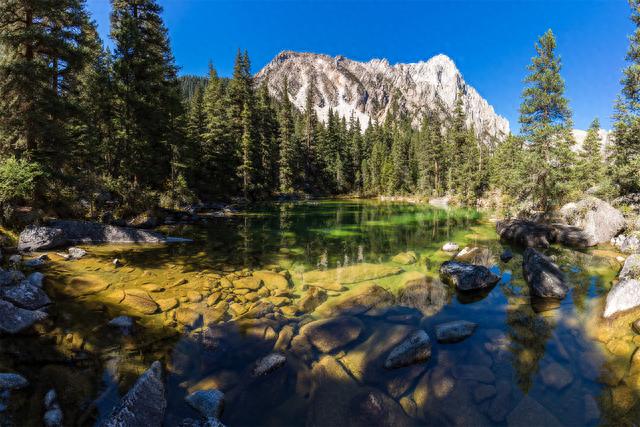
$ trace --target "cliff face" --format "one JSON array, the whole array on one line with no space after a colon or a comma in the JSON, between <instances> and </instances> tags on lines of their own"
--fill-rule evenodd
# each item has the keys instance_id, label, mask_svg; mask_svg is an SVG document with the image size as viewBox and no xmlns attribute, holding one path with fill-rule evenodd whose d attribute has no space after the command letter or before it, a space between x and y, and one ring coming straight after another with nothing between
<instances>
[{"instance_id":1,"label":"cliff face","mask_svg":"<svg viewBox=\"0 0 640 427\"><path fill-rule=\"evenodd\" d=\"M370 121L382 121L391 110L409 115L416 127L425 113L436 113L443 119L453 114L458 93L462 94L468 125L473 127L482 141L488 143L495 140L503 140L509 133L509 124L506 119L496 114L493 108L474 88L467 84L451 59L444 55L438 55L424 62L390 65L386 59L374 59L368 62L357 62L341 56L334 57L318 54L286 51L279 54L256 75L256 80L260 82L267 79L270 92L280 99L285 76L288 81L290 99L299 110L304 109L306 94L312 80L315 84L315 108L320 119L325 120L330 108L348 118L353 114L360 122L364 130Z\"/></svg>"}]
</instances>

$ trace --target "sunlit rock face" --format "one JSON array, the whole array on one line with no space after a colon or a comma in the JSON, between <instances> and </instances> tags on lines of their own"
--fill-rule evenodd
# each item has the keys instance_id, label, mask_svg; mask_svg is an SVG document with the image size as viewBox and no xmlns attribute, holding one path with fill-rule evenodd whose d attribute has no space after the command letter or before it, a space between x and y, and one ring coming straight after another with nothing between
<instances>
[{"instance_id":1,"label":"sunlit rock face","mask_svg":"<svg viewBox=\"0 0 640 427\"><path fill-rule=\"evenodd\" d=\"M366 128L370 121L381 121L394 109L413 118L413 124L417 126L425 113L437 113L442 120L453 114L458 93L462 94L468 126L472 126L482 141L489 143L504 139L509 133L509 122L504 118L496 114L492 106L472 87L466 83L453 61L445 55L437 55L425 62L392 65L385 59L373 59L368 62L357 62L341 56L334 57L320 54L285 51L279 54L256 75L257 83L267 80L269 89L274 96L281 98L284 79L288 81L289 98L298 109L304 110L307 92L313 80L316 89L314 105L320 120L326 120L329 110L337 111L339 115L348 119L353 116L358 119L362 128Z\"/></svg>"}]
</instances>

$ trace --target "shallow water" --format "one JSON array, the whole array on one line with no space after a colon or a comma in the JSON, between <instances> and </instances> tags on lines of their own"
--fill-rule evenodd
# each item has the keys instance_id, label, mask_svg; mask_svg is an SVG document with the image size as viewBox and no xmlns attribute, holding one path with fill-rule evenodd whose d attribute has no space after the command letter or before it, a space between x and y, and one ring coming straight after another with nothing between
<instances>
[{"instance_id":1,"label":"shallow water","mask_svg":"<svg viewBox=\"0 0 640 427\"><path fill-rule=\"evenodd\" d=\"M531 300L521 274L521 251L513 247L514 259L504 264L498 257L507 246L497 240L493 224L476 212L367 201L318 201L289 204L265 205L238 216L210 219L206 225L172 227L165 232L195 239L195 243L166 246L88 246L89 257L69 263L52 254L45 287L54 301L49 322L38 327L36 335L17 338L0 338L0 369L21 372L31 379L32 389L16 396L0 420L30 420L27 425L39 425L43 395L50 387L56 387L69 425L90 425L108 414L118 400L154 359L164 361L169 405L165 425L177 425L184 417L199 417L183 402L187 392L208 387L220 388L227 395L222 420L226 425L526 425L562 423L566 425L633 424L637 419L640 363L636 364L635 350L640 341L629 329L632 314L612 322L600 321L602 299L620 267L610 247L578 252L555 247L548 251L568 275L572 291L556 308ZM437 281L438 266L453 255L439 250L446 241L482 248L475 260L502 274L501 283L483 294L461 295ZM417 327L426 330L433 340L433 354L429 362L389 371L382 366L391 349ZM352 335L336 332L340 342L329 349L312 343L298 330L307 321L346 314L357 327ZM435 342L434 325L459 318L479 324L474 334L462 342L447 345ZM256 269L277 272L276 282L290 276L290 289L238 289ZM288 358L283 367L261 378L251 375L256 361L276 349ZM327 301L309 314L296 307L310 285L330 288ZM371 306L345 304L344 300L375 283L389 293ZM107 326L108 321L120 315L134 316L137 325L130 331ZM418 261L408 264L393 262L394 255L414 250ZM413 285L427 293L420 298L407 298L405 288ZM116 257L124 264L116 269L111 262ZM263 310L265 301L277 307Z\"/></svg>"}]
</instances>

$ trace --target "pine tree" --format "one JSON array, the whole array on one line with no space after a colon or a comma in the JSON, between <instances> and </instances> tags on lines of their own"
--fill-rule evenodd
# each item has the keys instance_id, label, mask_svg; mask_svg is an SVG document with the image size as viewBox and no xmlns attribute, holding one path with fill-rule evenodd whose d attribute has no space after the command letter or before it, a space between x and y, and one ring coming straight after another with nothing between
<instances>
[{"instance_id":1,"label":"pine tree","mask_svg":"<svg viewBox=\"0 0 640 427\"><path fill-rule=\"evenodd\" d=\"M296 173L296 167L299 157L294 131L293 107L288 95L288 82L285 76L282 91L282 103L279 116L279 191L283 193L292 193L294 190L294 186L297 180Z\"/></svg>"},{"instance_id":2,"label":"pine tree","mask_svg":"<svg viewBox=\"0 0 640 427\"><path fill-rule=\"evenodd\" d=\"M226 96L223 83L217 75L215 68L210 63L209 68L209 78L203 96L203 106L206 122L206 130L203 136L200 150L201 156L199 169L201 177L198 181L201 192L210 197L233 196L239 187L236 173L237 153L233 140L230 134L230 128L227 114L228 108L228 100Z\"/></svg>"},{"instance_id":3,"label":"pine tree","mask_svg":"<svg viewBox=\"0 0 640 427\"><path fill-rule=\"evenodd\" d=\"M242 115L242 123L243 127L241 139L242 155L241 164L239 170L241 175L243 198L248 199L254 195L259 183L255 181L257 177L256 168L256 159L255 155L256 151L255 147L256 143L253 131L254 127L254 122L253 113L248 103L246 103Z\"/></svg>"},{"instance_id":4,"label":"pine tree","mask_svg":"<svg viewBox=\"0 0 640 427\"><path fill-rule=\"evenodd\" d=\"M596 117L591 124L583 143L579 156L577 168L577 174L583 191L602 183L604 179L605 166L601 150L602 148L599 134L600 128L599 120Z\"/></svg>"},{"instance_id":5,"label":"pine tree","mask_svg":"<svg viewBox=\"0 0 640 427\"><path fill-rule=\"evenodd\" d=\"M77 79L86 63L87 28L91 26L84 8L83 0L36 1L26 0L3 0L0 5L0 153L11 153L41 162L51 170L56 170L68 157L69 141L66 124L77 112L74 100L78 86Z\"/></svg>"},{"instance_id":6,"label":"pine tree","mask_svg":"<svg viewBox=\"0 0 640 427\"><path fill-rule=\"evenodd\" d=\"M630 0L631 12L631 19L636 28L630 39L630 45L625 59L631 63L624 71L624 75L621 81L623 87L621 95L618 97L615 108L613 162L611 171L615 182L618 186L621 194L640 192L640 0Z\"/></svg>"},{"instance_id":7,"label":"pine tree","mask_svg":"<svg viewBox=\"0 0 640 427\"><path fill-rule=\"evenodd\" d=\"M316 187L316 167L315 162L317 149L316 145L318 141L318 121L315 109L315 82L312 76L306 93L305 108L302 120L303 129L301 129L303 133L302 138L303 143L302 154L302 165L303 169L302 178L303 187L309 192Z\"/></svg>"},{"instance_id":8,"label":"pine tree","mask_svg":"<svg viewBox=\"0 0 640 427\"><path fill-rule=\"evenodd\" d=\"M172 156L179 141L174 140L178 135L180 118L183 112L180 96L176 68L170 48L166 29L160 15L162 10L155 0L112 0L111 35L115 43L114 60L114 76L116 83L116 149L119 163L117 169L120 175L131 177L132 182L159 188L171 171Z\"/></svg>"},{"instance_id":9,"label":"pine tree","mask_svg":"<svg viewBox=\"0 0 640 427\"><path fill-rule=\"evenodd\" d=\"M278 124L275 109L273 108L271 98L268 91L268 83L264 81L258 89L256 111L258 126L258 135L260 147L259 173L259 179L263 184L264 196L275 190L278 180Z\"/></svg>"},{"instance_id":10,"label":"pine tree","mask_svg":"<svg viewBox=\"0 0 640 427\"><path fill-rule=\"evenodd\" d=\"M535 207L547 212L559 204L571 189L571 182L573 162L573 155L570 148L573 143L571 133L572 123L571 112L564 94L564 82L560 75L561 62L555 53L556 41L552 31L548 30L535 45L537 55L528 67L530 73L525 80L526 86L523 92L523 99L520 109L520 119L522 135L527 139L530 155L528 188L522 190L530 194Z\"/></svg>"}]
</instances>

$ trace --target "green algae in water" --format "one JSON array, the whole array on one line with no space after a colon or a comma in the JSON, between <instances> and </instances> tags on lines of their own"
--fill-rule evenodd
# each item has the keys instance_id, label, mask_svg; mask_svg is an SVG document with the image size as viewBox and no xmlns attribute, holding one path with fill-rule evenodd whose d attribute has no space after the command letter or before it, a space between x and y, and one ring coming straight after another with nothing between
<instances>
[{"instance_id":1,"label":"green algae in water","mask_svg":"<svg viewBox=\"0 0 640 427\"><path fill-rule=\"evenodd\" d=\"M206 225L165 227L165 232L195 239L194 244L88 247L89 257L69 263L52 254L45 287L55 301L49 322L38 327L38 336L1 340L0 367L24 373L36 385L33 398L24 393L13 413L25 420L41 410L42 395L50 385L64 389L64 379L80 374L86 382L63 403L70 423L88 425L105 416L141 372L158 358L167 367L168 425L176 425L185 417L198 418L184 402L185 393L205 387L220 388L227 396L222 421L228 425L311 425L333 420L356 423L376 415L364 402L379 401L387 421L394 424L504 424L525 396L538 402L545 414L569 424L625 423L639 413L632 355L640 342L629 332L632 313L605 326L598 319L603 296L620 267L609 247L580 252L559 248L549 250L570 278L571 294L553 309L532 304L521 271L522 254L517 247L509 264L498 261L505 245L498 241L493 226L477 212L395 203L327 200L257 206L246 214L211 220ZM397 298L392 304L381 300L356 318L362 326L356 339L344 341L330 354L322 354L298 333L300 321L318 318L344 304L345 295L359 295L364 288L383 298ZM488 292L473 296L457 294L438 281L438 267L453 256L440 249L448 241L484 249L482 261L503 274L502 282ZM383 368L384 357L415 328L424 328L434 340L436 324L461 319L479 323L475 334L458 344L434 344L430 362L390 371ZM309 290L309 277L339 283L343 291L329 291L321 311L304 314L295 305ZM249 373L257 360L276 349L287 356L286 365L268 376L255 378ZM132 316L136 321L135 330L125 333L106 324L118 315ZM255 275L268 278L272 285L237 288L255 270L270 270ZM417 255L415 264L393 263L393 256L412 251ZM401 297L411 283L423 286L413 298ZM147 297L159 306L152 315L141 313L136 306L151 307ZM265 302L278 306L275 314L263 312ZM115 257L124 263L121 269L110 264ZM66 365L65 376L51 366ZM123 305L127 292L134 296Z\"/></svg>"}]
</instances>

